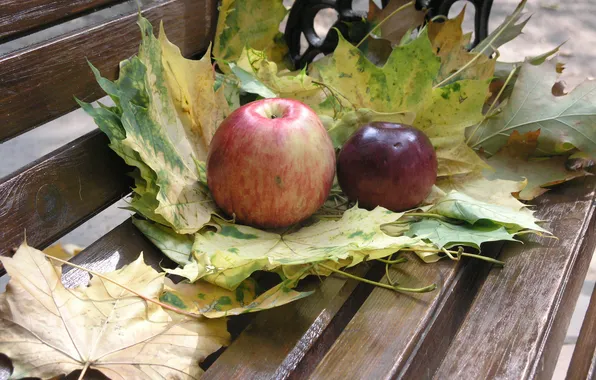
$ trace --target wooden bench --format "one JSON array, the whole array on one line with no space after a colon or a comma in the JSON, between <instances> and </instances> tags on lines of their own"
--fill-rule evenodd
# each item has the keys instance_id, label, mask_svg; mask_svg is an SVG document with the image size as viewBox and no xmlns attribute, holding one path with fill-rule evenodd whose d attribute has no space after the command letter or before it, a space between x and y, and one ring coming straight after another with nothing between
<instances>
[{"instance_id":1,"label":"wooden bench","mask_svg":"<svg viewBox=\"0 0 596 380\"><path fill-rule=\"evenodd\" d=\"M315 284L317 293L294 303L267 311L231 318L234 339L231 345L204 363L208 379L322 378L379 379L383 378L440 379L506 378L511 379L549 378L554 370L570 319L596 243L594 208L596 180L592 177L576 180L545 194L536 203L538 218L549 221L548 227L559 239L528 238L524 245L506 243L487 246L483 253L506 261L503 269L476 260L444 261L428 266L414 259L391 270L406 285L417 286L438 283L438 290L424 294L400 294L333 276ZM73 95L88 102L103 96L86 62L87 58L111 79L116 78L118 63L136 52L140 39L133 2L86 0L63 2L52 0L0 0L0 52L0 142L6 141L77 108ZM25 228L29 245L42 249L129 193L131 182L126 174L130 169L108 148L106 136L95 130L0 180L0 254L8 255L23 241ZM171 39L188 57L203 52L214 35L217 12L217 0L145 0L142 14L155 24L163 19ZM164 257L128 220L80 253L72 261L97 270L129 262L142 251L150 265L164 264ZM569 379L596 378L596 295L592 301L569 373ZM386 281L384 267L360 265L355 272L371 279ZM47 27L68 18L82 21L59 33ZM80 272L65 269L64 281L70 285L85 281ZM30 46L9 52L16 37L30 41ZM115 19L107 17L105 7L114 4L122 10ZM8 373L6 363L2 373L4 379ZM35 32L44 29L44 38Z\"/></svg>"}]
</instances>

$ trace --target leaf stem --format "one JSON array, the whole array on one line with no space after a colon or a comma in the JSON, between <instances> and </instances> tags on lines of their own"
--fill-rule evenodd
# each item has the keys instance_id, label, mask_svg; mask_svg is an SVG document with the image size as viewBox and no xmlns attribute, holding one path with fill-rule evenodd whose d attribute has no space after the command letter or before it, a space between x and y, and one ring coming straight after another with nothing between
<instances>
[{"instance_id":1,"label":"leaf stem","mask_svg":"<svg viewBox=\"0 0 596 380\"><path fill-rule=\"evenodd\" d=\"M84 367L82 369L79 377L78 380L83 380L85 375L87 371L90 366L90 362L88 361L86 361Z\"/></svg>"},{"instance_id":2,"label":"leaf stem","mask_svg":"<svg viewBox=\"0 0 596 380\"><path fill-rule=\"evenodd\" d=\"M407 213L403 215L405 216L420 217L433 218L448 222L452 221L451 220L451 219L444 216L438 214L417 212L412 212L414 213Z\"/></svg>"},{"instance_id":3,"label":"leaf stem","mask_svg":"<svg viewBox=\"0 0 596 380\"><path fill-rule=\"evenodd\" d=\"M44 254L48 259L53 260L84 271L89 273L122 288L127 291L147 301L155 304L160 306L165 309L173 311L179 314L185 315L194 318L203 318L203 316L199 314L190 313L183 310L157 300L148 297L141 294L130 288L125 285L119 283L102 274L89 269L70 262L49 255L45 253Z\"/></svg>"},{"instance_id":4,"label":"leaf stem","mask_svg":"<svg viewBox=\"0 0 596 380\"><path fill-rule=\"evenodd\" d=\"M394 264L396 264L403 263L408 261L407 258L403 257L399 257L401 258L393 259L395 260L379 258L375 260L391 265Z\"/></svg>"},{"instance_id":5,"label":"leaf stem","mask_svg":"<svg viewBox=\"0 0 596 380\"><path fill-rule=\"evenodd\" d=\"M395 291L401 292L423 293L432 291L436 289L436 284L432 284L428 286L420 288L409 288L397 286L392 286L389 284L385 284L380 282L374 281L361 277L339 270L328 266L324 264L317 264L320 266L332 272L337 273L344 276L349 278L376 286Z\"/></svg>"},{"instance_id":6,"label":"leaf stem","mask_svg":"<svg viewBox=\"0 0 596 380\"><path fill-rule=\"evenodd\" d=\"M496 265L503 266L506 264L502 261L498 260L485 256L464 252L443 249L418 248L404 248L399 251L414 252L427 252L444 253L454 261L458 261L460 256L469 257L478 259L495 264ZM455 254L457 256L452 256Z\"/></svg>"},{"instance_id":7,"label":"leaf stem","mask_svg":"<svg viewBox=\"0 0 596 380\"><path fill-rule=\"evenodd\" d=\"M348 98L332 86L322 82L314 80L311 82L317 85L322 86L326 88L334 94L338 94L334 96L337 98L337 95L339 95L349 102L353 109L357 109L356 105L349 100L351 99ZM343 109L343 106L340 100L339 104Z\"/></svg>"},{"instance_id":8,"label":"leaf stem","mask_svg":"<svg viewBox=\"0 0 596 380\"><path fill-rule=\"evenodd\" d=\"M498 94L493 101L487 112L484 114L483 118L476 126L466 141L466 144L469 144L472 138L476 133L479 129L481 125L485 122L490 115L496 105L497 102L503 93L507 85L510 81L518 68L516 65L510 72L506 80L503 85Z\"/></svg>"},{"instance_id":9,"label":"leaf stem","mask_svg":"<svg viewBox=\"0 0 596 380\"><path fill-rule=\"evenodd\" d=\"M379 28L389 19L399 12L409 7L414 5L414 1L411 1L407 3L398 8L386 17L368 32L366 36L356 45L356 49L357 48L370 36Z\"/></svg>"}]
</instances>

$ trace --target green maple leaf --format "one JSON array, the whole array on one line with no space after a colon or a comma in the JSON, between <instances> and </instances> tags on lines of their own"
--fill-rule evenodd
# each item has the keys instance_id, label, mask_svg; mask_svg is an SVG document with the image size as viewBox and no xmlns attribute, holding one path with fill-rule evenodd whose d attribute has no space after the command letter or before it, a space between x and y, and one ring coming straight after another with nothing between
<instances>
[{"instance_id":1,"label":"green maple leaf","mask_svg":"<svg viewBox=\"0 0 596 380\"><path fill-rule=\"evenodd\" d=\"M271 60L277 63L282 63L288 50L282 35L279 31L279 26L287 13L282 0L264 1L236 0L223 0L220 7L213 51L214 56L223 70L227 72L226 62L234 62L239 59L244 48L248 47L259 50L264 51Z\"/></svg>"},{"instance_id":2,"label":"green maple leaf","mask_svg":"<svg viewBox=\"0 0 596 380\"><path fill-rule=\"evenodd\" d=\"M339 43L333 54L313 63L312 66L313 76L319 76L324 83L347 99L352 108L366 108L381 112L416 111L429 97L432 90L432 83L437 74L440 64L439 59L435 56L427 35L424 33L408 45L396 47L391 53L383 67L378 67L368 60L362 52L340 36Z\"/></svg>"},{"instance_id":3,"label":"green maple leaf","mask_svg":"<svg viewBox=\"0 0 596 380\"><path fill-rule=\"evenodd\" d=\"M484 202L475 199L465 194L453 191L438 201L429 211L430 212L450 218L464 221L473 225L478 222L489 223L505 227L508 231L513 233L525 230L548 233L548 231L538 225L530 210L526 209L515 210L505 206L497 205Z\"/></svg>"},{"instance_id":4,"label":"green maple leaf","mask_svg":"<svg viewBox=\"0 0 596 380\"><path fill-rule=\"evenodd\" d=\"M154 221L170 226L180 233L193 233L209 221L216 209L205 183L204 167L200 161L206 158L209 142L218 125L229 112L223 89L214 90L215 80L208 54L200 61L187 60L182 57L179 49L169 42L162 30L159 39L154 37L151 24L140 16L138 21L143 37L138 56L121 62L119 79L113 82L101 77L100 73L92 67L98 83L114 100L116 107L112 109L105 107L93 109L90 105L80 102L84 110L94 117L96 124L110 137L110 146L129 164L138 168L139 172L135 176L135 186L131 207Z\"/></svg>"},{"instance_id":5,"label":"green maple leaf","mask_svg":"<svg viewBox=\"0 0 596 380\"><path fill-rule=\"evenodd\" d=\"M574 147L592 155L596 154L596 91L596 81L585 81L567 95L557 97L552 94L552 87L558 77L554 65L547 62L539 66L535 66L525 62L521 69L512 94L501 112L495 116L487 119L479 125L469 139L469 144L476 149L482 149L489 154L495 154L501 147L505 145L509 136L514 130L522 134L539 129L541 130L537 150L541 155L558 154L569 150Z\"/></svg>"},{"instance_id":6,"label":"green maple leaf","mask_svg":"<svg viewBox=\"0 0 596 380\"><path fill-rule=\"evenodd\" d=\"M196 234L192 249L192 258L187 264L169 272L186 277L192 282L201 279L228 289L234 289L256 270L281 270L285 277L297 280L308 274L326 274L324 269L316 268L316 264L323 263L335 266L353 266L365 260L388 256L401 248L424 244L420 240L404 236L390 236L382 231L381 226L396 221L404 214L389 211L380 207L370 211L354 207L345 212L340 220L320 220L312 225L284 233L269 232L246 226L221 222L219 231L203 231ZM163 246L153 233L145 233L158 247ZM161 249L167 254L172 254L166 249Z\"/></svg>"},{"instance_id":7,"label":"green maple leaf","mask_svg":"<svg viewBox=\"0 0 596 380\"><path fill-rule=\"evenodd\" d=\"M450 248L458 245L472 247L479 250L482 243L494 241L515 241L514 234L510 233L502 226L490 224L454 224L432 219L424 219L420 221L412 224L408 233L409 236L416 236L420 238L428 240L440 248Z\"/></svg>"},{"instance_id":8,"label":"green maple leaf","mask_svg":"<svg viewBox=\"0 0 596 380\"><path fill-rule=\"evenodd\" d=\"M461 80L445 86L432 89L429 97L420 108L417 113L413 125L423 131L430 139L436 149L438 164L438 176L444 176L468 173L488 167L465 142L465 132L466 128L479 122L483 117L481 112L488 90L488 80Z\"/></svg>"},{"instance_id":9,"label":"green maple leaf","mask_svg":"<svg viewBox=\"0 0 596 380\"><path fill-rule=\"evenodd\" d=\"M241 89L247 92L257 94L265 98L278 97L294 99L299 100L308 105L315 110L320 111L318 108L319 103L323 102L328 96L321 87L313 82L313 78L306 74L306 70L302 70L295 72L290 72L287 70L278 71L278 65L274 62L269 60L265 52L250 48L245 48L235 64L230 64L233 73L238 79L241 85Z\"/></svg>"},{"instance_id":10,"label":"green maple leaf","mask_svg":"<svg viewBox=\"0 0 596 380\"><path fill-rule=\"evenodd\" d=\"M297 292L288 288L293 282L282 282L259 295L253 278L246 278L232 291L226 290L202 280L198 280L191 284L183 282L176 284L166 278L164 292L160 297L160 300L188 312L204 315L209 318L218 318L224 316L235 315L262 310L282 305L306 297L313 292ZM194 239L193 235L178 234L168 227L140 219L133 219L133 224L147 237L167 256L179 265L184 266L194 261L192 250ZM222 298L231 300L225 303L219 302Z\"/></svg>"}]
</instances>

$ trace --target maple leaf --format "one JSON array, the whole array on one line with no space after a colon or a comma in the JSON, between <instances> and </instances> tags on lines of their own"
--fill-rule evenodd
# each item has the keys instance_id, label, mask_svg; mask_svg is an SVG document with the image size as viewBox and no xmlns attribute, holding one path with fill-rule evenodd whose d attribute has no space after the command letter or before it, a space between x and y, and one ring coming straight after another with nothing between
<instances>
[{"instance_id":1,"label":"maple leaf","mask_svg":"<svg viewBox=\"0 0 596 380\"><path fill-rule=\"evenodd\" d=\"M542 155L558 154L568 151L574 147L592 155L596 154L596 91L596 81L585 81L568 94L563 96L552 96L552 87L556 80L557 76L555 65L550 62L537 66L525 62L522 66L511 96L500 113L487 119L474 129L468 140L470 145L477 149L481 148L489 155L495 154L506 143L512 131L517 131L522 134L539 129L541 130L537 150Z\"/></svg>"},{"instance_id":2,"label":"maple leaf","mask_svg":"<svg viewBox=\"0 0 596 380\"><path fill-rule=\"evenodd\" d=\"M433 219L424 219L411 225L407 235L414 236L430 241L439 248L450 248L456 246L465 246L474 248L480 250L482 243L497 241L518 241L514 238L514 234L507 231L503 226L488 224L455 224ZM441 258L438 253L421 251L417 254L426 262L436 262Z\"/></svg>"},{"instance_id":3,"label":"maple leaf","mask_svg":"<svg viewBox=\"0 0 596 380\"><path fill-rule=\"evenodd\" d=\"M314 292L299 292L292 289L293 281L285 281L267 290L261 294L257 294L257 285L255 279L249 278L238 285L233 291L227 290L204 281L197 281L191 284L184 282L174 284L171 280L166 279L163 293L160 297L160 301L174 306L187 312L204 315L209 318L217 318L265 310L274 307L278 307L311 295Z\"/></svg>"},{"instance_id":4,"label":"maple leaf","mask_svg":"<svg viewBox=\"0 0 596 380\"><path fill-rule=\"evenodd\" d=\"M378 67L368 60L361 51L340 36L338 45L333 54L313 63L311 69L311 76L319 76L324 83L342 94L356 108L366 108L381 112L397 112L404 111L415 112L422 103L430 96L433 80L436 76L440 65L439 60L434 54L428 37L423 34L407 45L395 47L383 67Z\"/></svg>"},{"instance_id":5,"label":"maple leaf","mask_svg":"<svg viewBox=\"0 0 596 380\"><path fill-rule=\"evenodd\" d=\"M497 178L513 180L526 179L528 185L517 194L518 198L524 200L531 200L548 191L548 187L590 174L583 170L567 170L566 166L567 156L543 157L532 157L537 149L539 137L541 130L527 132L523 135L515 130L509 137L507 144L487 160L494 172L487 171L487 177L492 178Z\"/></svg>"},{"instance_id":6,"label":"maple leaf","mask_svg":"<svg viewBox=\"0 0 596 380\"><path fill-rule=\"evenodd\" d=\"M11 359L14 368L11 378L34 377L47 378L80 369L95 368L111 378L166 378L197 379L202 372L198 364L205 357L230 341L225 319L198 319L171 312L134 294L120 286L95 276L91 280L88 287L68 289L61 283L61 268L50 263L43 253L23 244L12 258L4 257L0 258L10 277L6 292L0 295L0 326L3 332L0 338L0 351ZM164 273L159 273L145 264L141 255L137 260L119 270L103 275L150 299L157 299L163 290Z\"/></svg>"},{"instance_id":7,"label":"maple leaf","mask_svg":"<svg viewBox=\"0 0 596 380\"><path fill-rule=\"evenodd\" d=\"M221 68L224 72L228 71L226 63L237 61L246 46L258 50L264 51L271 60L279 64L283 62L288 50L283 36L279 31L279 26L287 12L282 0L265 1L233 0L223 0L219 10L213 53Z\"/></svg>"},{"instance_id":8,"label":"maple leaf","mask_svg":"<svg viewBox=\"0 0 596 380\"><path fill-rule=\"evenodd\" d=\"M444 216L450 218L464 221L473 225L479 222L503 226L510 232L514 233L524 230L528 230L548 233L548 231L536 224L536 219L533 217L532 212L526 209L517 210L504 206L492 204L480 201L462 193L455 191L451 191L443 198L438 201L428 212Z\"/></svg>"},{"instance_id":9,"label":"maple leaf","mask_svg":"<svg viewBox=\"0 0 596 380\"><path fill-rule=\"evenodd\" d=\"M278 71L278 65L274 62L269 60L265 52L249 48L245 48L235 64L231 64L232 71L238 78L244 91L257 94L265 98L272 97L279 97L299 100L308 105L319 114L325 113L319 104L323 102L328 96L322 87L314 82L312 77L306 74L306 70L302 70L295 72L290 72L287 70Z\"/></svg>"},{"instance_id":10,"label":"maple leaf","mask_svg":"<svg viewBox=\"0 0 596 380\"><path fill-rule=\"evenodd\" d=\"M445 176L469 173L488 167L484 162L465 142L465 132L466 128L479 122L483 117L481 112L488 90L488 80L462 80L442 87L434 88L429 97L423 104L416 114L413 126L418 128L428 136L436 150L438 165L438 176Z\"/></svg>"},{"instance_id":11,"label":"maple leaf","mask_svg":"<svg viewBox=\"0 0 596 380\"><path fill-rule=\"evenodd\" d=\"M139 55L121 63L119 80L113 82L101 77L98 71L92 67L99 84L112 98L116 104L115 108L102 107L96 108L79 101L85 111L91 115L99 127L110 139L110 146L129 164L138 168L139 172L135 176L135 187L131 207L152 220L170 226L182 233L191 233L200 229L216 210L205 183L205 173L201 163L206 157L210 140L216 128L229 111L223 90L214 91L215 75L211 67L208 54L198 61L187 60L182 57L178 48L171 44L162 32L159 39L154 37L151 24L140 16L138 21L143 35Z\"/></svg>"},{"instance_id":12,"label":"maple leaf","mask_svg":"<svg viewBox=\"0 0 596 380\"><path fill-rule=\"evenodd\" d=\"M379 207L372 211L354 207L343 213L340 220L322 219L311 225L283 233L265 231L247 226L221 222L219 231L205 231L195 234L192 250L192 257L179 268L167 271L187 278L192 282L202 279L227 289L235 289L256 270L281 270L285 277L296 281L310 273L314 274L313 267L320 263L343 266L353 266L363 261L387 256L401 248L420 244L420 240L402 236L389 236L381 230L381 226L395 221L403 215ZM145 235L159 247L161 243L150 234ZM315 273L324 274L324 270L317 268ZM294 286L288 283L286 287Z\"/></svg>"}]
</instances>

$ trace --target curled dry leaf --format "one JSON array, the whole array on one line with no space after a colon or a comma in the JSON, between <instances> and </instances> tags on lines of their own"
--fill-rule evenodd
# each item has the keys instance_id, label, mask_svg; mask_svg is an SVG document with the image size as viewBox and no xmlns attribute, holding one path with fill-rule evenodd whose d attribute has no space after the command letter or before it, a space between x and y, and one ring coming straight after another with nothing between
<instances>
[{"instance_id":1,"label":"curled dry leaf","mask_svg":"<svg viewBox=\"0 0 596 380\"><path fill-rule=\"evenodd\" d=\"M493 156L487 160L494 172L486 171L486 175L490 178L506 180L526 180L527 184L516 196L522 200L531 200L548 191L549 187L590 174L579 167L577 171L566 169L567 157L565 155L550 157L533 157L537 152L538 140L542 130L537 130L521 134L517 131L513 131L506 144Z\"/></svg>"},{"instance_id":2,"label":"curled dry leaf","mask_svg":"<svg viewBox=\"0 0 596 380\"><path fill-rule=\"evenodd\" d=\"M61 283L61 266L52 265L43 253L23 244L12 258L0 258L10 277L6 292L0 295L0 352L6 354L12 361L14 370L10 378L35 377L47 378L77 370L97 369L112 379L130 379L137 378L160 379L164 378L197 379L202 373L198 362L230 341L225 319L204 319L189 317L169 311L136 295L116 284L94 276L87 287L68 289ZM145 264L141 255L136 261L105 276L150 299L157 299L163 291L164 274L157 272Z\"/></svg>"}]
</instances>

